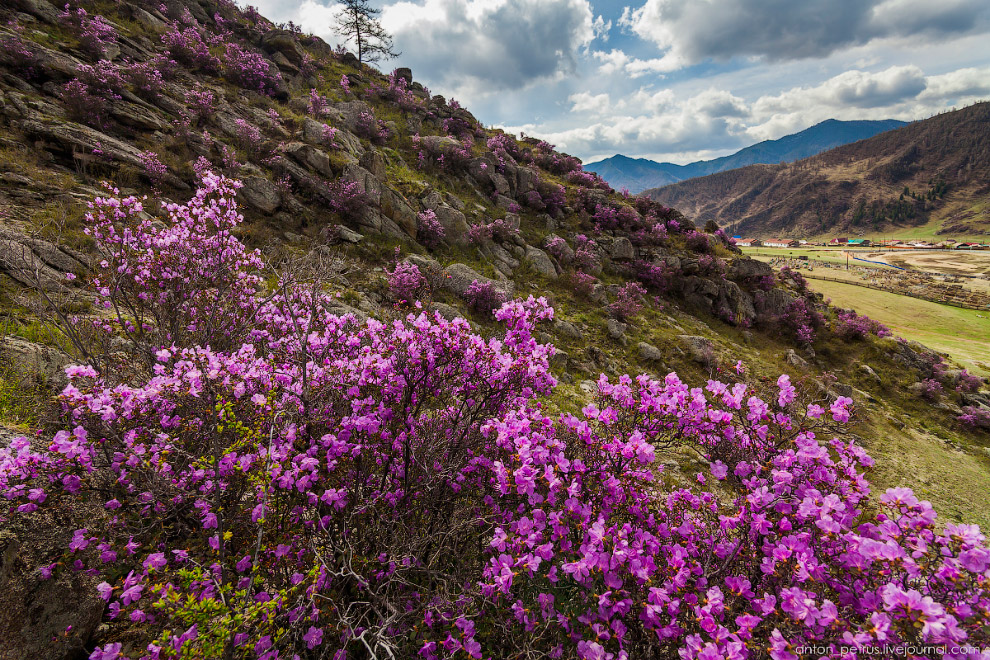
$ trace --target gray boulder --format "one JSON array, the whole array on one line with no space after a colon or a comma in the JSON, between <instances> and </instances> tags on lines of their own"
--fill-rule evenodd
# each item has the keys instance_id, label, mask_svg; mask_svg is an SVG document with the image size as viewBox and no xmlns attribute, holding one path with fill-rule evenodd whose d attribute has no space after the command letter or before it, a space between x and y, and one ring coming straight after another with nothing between
<instances>
[{"instance_id":1,"label":"gray boulder","mask_svg":"<svg viewBox=\"0 0 990 660\"><path fill-rule=\"evenodd\" d=\"M557 320L554 324L554 330L561 335L572 339L579 340L583 337L583 334L579 328L574 324L570 322L562 320Z\"/></svg>"},{"instance_id":2,"label":"gray boulder","mask_svg":"<svg viewBox=\"0 0 990 660\"><path fill-rule=\"evenodd\" d=\"M542 249L527 245L525 248L525 257L538 273L544 276L552 279L556 279L558 275L555 265L548 255Z\"/></svg>"},{"instance_id":3,"label":"gray boulder","mask_svg":"<svg viewBox=\"0 0 990 660\"><path fill-rule=\"evenodd\" d=\"M468 241L467 235L469 228L464 213L443 203L439 203L433 207L437 220L443 225L445 236L444 241L452 245L467 245Z\"/></svg>"},{"instance_id":4,"label":"gray boulder","mask_svg":"<svg viewBox=\"0 0 990 660\"><path fill-rule=\"evenodd\" d=\"M263 35L261 41L261 45L268 53L281 53L288 61L297 66L302 63L305 52L294 35L290 32L286 30L268 30Z\"/></svg>"},{"instance_id":5,"label":"gray boulder","mask_svg":"<svg viewBox=\"0 0 990 660\"><path fill-rule=\"evenodd\" d=\"M55 390L61 390L68 382L64 372L65 367L71 362L71 358L65 353L55 348L36 343L12 336L8 336L0 340L0 360L11 368L16 374L25 379L39 380Z\"/></svg>"},{"instance_id":6,"label":"gray boulder","mask_svg":"<svg viewBox=\"0 0 990 660\"><path fill-rule=\"evenodd\" d=\"M706 366L711 364L715 358L714 348L712 342L704 337L688 335L678 335L678 338L685 349L695 362Z\"/></svg>"},{"instance_id":7,"label":"gray boulder","mask_svg":"<svg viewBox=\"0 0 990 660\"><path fill-rule=\"evenodd\" d=\"M334 175L330 165L329 156L323 151L315 147L305 143L299 142L293 142L286 145L283 150L286 155L305 167L313 171L326 177L330 177Z\"/></svg>"},{"instance_id":8,"label":"gray boulder","mask_svg":"<svg viewBox=\"0 0 990 660\"><path fill-rule=\"evenodd\" d=\"M381 180L385 180L386 174L386 166L384 158L380 152L376 150L371 150L364 153L359 160L359 164L375 176Z\"/></svg>"},{"instance_id":9,"label":"gray boulder","mask_svg":"<svg viewBox=\"0 0 990 660\"><path fill-rule=\"evenodd\" d=\"M613 243L610 250L610 255L613 260L622 261L628 261L636 258L636 250L631 241L625 237L618 237Z\"/></svg>"},{"instance_id":10,"label":"gray boulder","mask_svg":"<svg viewBox=\"0 0 990 660\"><path fill-rule=\"evenodd\" d=\"M52 579L42 580L35 567L38 548L52 546L52 536L66 533L51 519L44 521L32 520L31 529L12 529L8 526L0 532L0 656L5 660L67 660L88 656L87 648L101 621L105 604L95 588L97 580L80 572L62 569Z\"/></svg>"},{"instance_id":11,"label":"gray boulder","mask_svg":"<svg viewBox=\"0 0 990 660\"><path fill-rule=\"evenodd\" d=\"M267 214L271 214L281 206L281 195L276 185L264 177L256 176L250 176L243 179L243 186L238 192L238 197L251 206Z\"/></svg>"},{"instance_id":12,"label":"gray boulder","mask_svg":"<svg viewBox=\"0 0 990 660\"><path fill-rule=\"evenodd\" d=\"M770 265L764 262L749 258L736 258L731 261L728 270L727 274L730 279L738 280L768 276L772 276L773 271Z\"/></svg>"},{"instance_id":13,"label":"gray boulder","mask_svg":"<svg viewBox=\"0 0 990 660\"><path fill-rule=\"evenodd\" d=\"M613 318L609 318L606 323L608 335L614 340L619 341L623 340L629 324L624 323Z\"/></svg>"},{"instance_id":14,"label":"gray boulder","mask_svg":"<svg viewBox=\"0 0 990 660\"><path fill-rule=\"evenodd\" d=\"M663 362L663 354L657 347L645 342L640 342L636 345L641 358L649 362L656 362L658 363Z\"/></svg>"},{"instance_id":15,"label":"gray boulder","mask_svg":"<svg viewBox=\"0 0 990 660\"><path fill-rule=\"evenodd\" d=\"M492 283L495 288L510 296L513 291L513 284L511 281L501 282L488 278L478 273L468 266L460 263L456 263L446 267L446 272L448 276L444 282L445 288L451 292L462 297L474 281Z\"/></svg>"},{"instance_id":16,"label":"gray boulder","mask_svg":"<svg viewBox=\"0 0 990 660\"><path fill-rule=\"evenodd\" d=\"M808 368L808 362L799 356L793 349L789 349L785 355L785 362L789 365L803 369Z\"/></svg>"}]
</instances>

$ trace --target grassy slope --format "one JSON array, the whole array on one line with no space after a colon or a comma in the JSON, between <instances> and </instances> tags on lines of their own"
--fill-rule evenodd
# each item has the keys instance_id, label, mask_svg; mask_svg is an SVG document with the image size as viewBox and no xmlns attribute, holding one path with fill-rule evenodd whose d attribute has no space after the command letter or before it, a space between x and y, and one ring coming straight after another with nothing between
<instances>
[{"instance_id":1,"label":"grassy slope","mask_svg":"<svg viewBox=\"0 0 990 660\"><path fill-rule=\"evenodd\" d=\"M661 376L674 369L693 386L701 386L712 374L685 355L677 335L703 335L714 341L721 365L744 361L749 380L774 379L785 371L814 383L825 369L836 372L841 380L869 393L875 402L863 402L862 422L856 430L878 461L877 486L909 485L935 500L939 508L962 513L963 519L986 523L990 509L972 501L971 493L990 489L990 474L980 444L990 438L970 438L945 415L938 416L903 394L912 376L897 370L873 343L820 348L821 363L806 371L787 364L783 358L791 345L758 332L747 332L682 309L677 302L663 301L663 310L648 308L629 330L625 346L611 339L605 330L606 314L602 306L576 297L564 279L551 282L526 269L517 273L519 293L550 294L559 317L580 325L585 336L578 340L556 335L551 340L582 363L593 349L604 353L619 373L653 371ZM372 99L378 118L396 121L400 133L384 151L389 183L409 198L420 197L429 187L459 196L471 209L478 203L486 210L472 221L505 215L457 179L407 167L417 156L402 112ZM369 235L361 245L339 248L352 267L347 273L352 285L342 291L345 301L356 305L370 292L383 291L382 277L373 270L390 261L396 241ZM324 210L307 206L298 226L286 226L283 219L262 219L250 213L246 239L255 245L280 242L283 231L290 229L311 237L331 218ZM54 173L42 158L35 163L18 151L9 153L12 170L62 189L97 185L97 177ZM137 147L157 150L173 170L188 177L192 154L177 136L161 140L143 135L134 140ZM576 382L562 384L553 401L563 409L579 408L588 397L580 381L597 378L598 368L584 368L557 369L559 377ZM21 425L32 425L32 416L8 382L0 381L0 419ZM465 262L484 274L493 275L492 266L471 248L446 248L432 255L445 264ZM354 71L335 60L326 60L318 91L334 101L344 100L336 83L343 73ZM296 106L248 96L259 111L274 107L291 125L299 126L305 116ZM548 229L537 213L524 212L522 230L529 244L540 245ZM886 373L883 387L858 377L856 366L866 361ZM663 364L643 362L635 345L641 340L653 344L665 355ZM121 187L143 186L139 173L123 168L113 175ZM244 95L218 79L209 79L206 83L239 101ZM304 98L311 85L299 83L293 93ZM608 274L601 279L607 284L619 284L623 278ZM588 230L571 218L566 230ZM35 215L65 211L53 204ZM144 32L140 26L126 24L132 35ZM968 448L960 453L950 449L949 442ZM464 309L461 302L452 297L441 299ZM70 208L74 220L80 222L79 207ZM240 160L251 158L239 147ZM929 479L935 482L935 490L927 491ZM544 173L545 181L555 181L557 177Z\"/></svg>"},{"instance_id":2,"label":"grassy slope","mask_svg":"<svg viewBox=\"0 0 990 660\"><path fill-rule=\"evenodd\" d=\"M934 349L945 352L968 368L986 374L990 374L990 313L944 305L923 300L832 281L809 280L809 287L831 298L834 305L853 309L888 325L896 335L911 340L916 340Z\"/></svg>"}]
</instances>

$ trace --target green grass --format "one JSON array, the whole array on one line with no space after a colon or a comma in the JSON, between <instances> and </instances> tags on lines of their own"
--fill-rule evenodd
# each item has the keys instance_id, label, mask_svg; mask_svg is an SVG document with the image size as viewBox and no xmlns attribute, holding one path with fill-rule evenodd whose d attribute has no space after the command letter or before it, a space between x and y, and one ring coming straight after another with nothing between
<instances>
[{"instance_id":1,"label":"green grass","mask_svg":"<svg viewBox=\"0 0 990 660\"><path fill-rule=\"evenodd\" d=\"M809 287L832 299L834 305L855 310L889 326L895 335L911 340L916 340L929 347L948 354L959 363L974 372L990 376L990 312L959 308L900 295L832 281L809 280Z\"/></svg>"},{"instance_id":2,"label":"green grass","mask_svg":"<svg viewBox=\"0 0 990 660\"><path fill-rule=\"evenodd\" d=\"M26 431L37 425L38 420L37 407L39 396L36 388L28 387L18 380L15 374L7 367L0 367L0 426L21 431Z\"/></svg>"}]
</instances>

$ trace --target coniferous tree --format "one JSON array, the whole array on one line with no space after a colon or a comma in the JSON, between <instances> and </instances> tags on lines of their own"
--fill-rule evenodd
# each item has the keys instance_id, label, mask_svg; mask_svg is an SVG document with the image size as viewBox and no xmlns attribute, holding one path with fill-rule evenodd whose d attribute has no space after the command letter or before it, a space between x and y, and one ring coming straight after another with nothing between
<instances>
[{"instance_id":1,"label":"coniferous tree","mask_svg":"<svg viewBox=\"0 0 990 660\"><path fill-rule=\"evenodd\" d=\"M391 34L386 32L377 18L382 10L371 7L367 0L341 0L341 7L336 16L336 32L355 43L359 62L375 62L381 59L390 59L402 54L394 50Z\"/></svg>"}]
</instances>

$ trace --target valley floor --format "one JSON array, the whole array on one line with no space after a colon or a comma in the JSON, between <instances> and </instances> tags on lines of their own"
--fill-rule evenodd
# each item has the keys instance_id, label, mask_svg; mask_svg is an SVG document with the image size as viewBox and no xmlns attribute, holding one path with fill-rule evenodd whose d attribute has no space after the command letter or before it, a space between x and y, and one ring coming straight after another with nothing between
<instances>
[{"instance_id":1,"label":"valley floor","mask_svg":"<svg viewBox=\"0 0 990 660\"><path fill-rule=\"evenodd\" d=\"M829 298L839 307L850 308L877 320L890 327L894 334L909 340L916 340L934 349L947 353L959 363L975 373L990 375L990 311L970 310L840 282L809 279L809 286Z\"/></svg>"}]
</instances>

